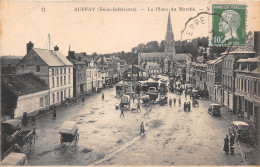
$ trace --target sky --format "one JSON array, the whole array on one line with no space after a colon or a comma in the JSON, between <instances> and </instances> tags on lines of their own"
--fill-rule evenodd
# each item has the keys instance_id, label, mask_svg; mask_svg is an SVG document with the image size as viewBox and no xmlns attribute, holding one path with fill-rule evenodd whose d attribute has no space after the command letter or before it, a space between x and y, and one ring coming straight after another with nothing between
<instances>
[{"instance_id":1,"label":"sky","mask_svg":"<svg viewBox=\"0 0 260 167\"><path fill-rule=\"evenodd\" d=\"M174 10L170 12L174 36L175 40L195 38L199 36L208 36L210 20L208 20L208 15L202 15L196 19L200 21L192 31L194 35L190 36L180 35L188 19L195 16L200 12L207 11L207 7L211 6L206 1L202 2L194 1L168 1L160 2L156 1L136 2L131 1L125 2L121 1L99 2L92 1L86 2L54 2L32 1L1 1L1 22L0 55L15 55L24 56L26 53L26 43L32 40L35 48L48 48L45 44L49 33L54 45L58 45L62 53L66 56L69 49L69 44L71 49L77 52L86 52L87 54L98 53L109 53L123 51L131 51L131 49L141 43L146 43L154 40L159 42L165 38L169 10ZM260 16L256 9L259 11L260 3L250 2L247 8L247 29L252 31L259 30ZM109 9L114 7L132 8L137 11L99 11L99 9ZM180 8L186 8L192 11L180 11ZM200 20L204 16L203 25ZM189 24L195 23L193 19ZM244 4L244 0L238 2Z\"/></svg>"}]
</instances>

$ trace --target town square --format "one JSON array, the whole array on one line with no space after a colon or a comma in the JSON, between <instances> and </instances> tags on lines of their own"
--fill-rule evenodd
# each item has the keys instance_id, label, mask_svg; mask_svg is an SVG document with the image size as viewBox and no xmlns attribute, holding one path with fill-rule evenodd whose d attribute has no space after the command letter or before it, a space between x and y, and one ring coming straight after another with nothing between
<instances>
[{"instance_id":1,"label":"town square","mask_svg":"<svg viewBox=\"0 0 260 167\"><path fill-rule=\"evenodd\" d=\"M3 39L0 59L1 69L1 165L56 166L109 166L132 165L144 166L149 165L184 166L244 166L259 165L259 128L260 94L260 32L251 19L259 19L252 11L259 8L260 4L255 2L247 3L212 4L208 9L208 3L202 4L184 2L176 4L165 2L160 5L151 3L138 5L112 2L105 4L83 2L70 4L51 2L42 3L43 5L33 2L23 9L20 2L11 2L12 6L6 2L10 16L6 16L4 24ZM18 31L12 26L15 21L10 18L14 16L23 20L24 24L16 23L22 29ZM12 39L14 34L6 33L8 29L16 33L19 40ZM67 12L66 18L61 12ZM11 13L14 9L18 13ZM33 19L31 23L25 22ZM54 11L58 12L53 16Z\"/></svg>"}]
</instances>

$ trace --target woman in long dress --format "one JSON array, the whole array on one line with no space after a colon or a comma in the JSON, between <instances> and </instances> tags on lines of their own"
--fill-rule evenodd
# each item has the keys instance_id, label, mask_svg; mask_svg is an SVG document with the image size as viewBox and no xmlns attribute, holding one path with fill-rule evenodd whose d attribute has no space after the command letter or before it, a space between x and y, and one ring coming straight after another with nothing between
<instances>
[{"instance_id":1,"label":"woman in long dress","mask_svg":"<svg viewBox=\"0 0 260 167\"><path fill-rule=\"evenodd\" d=\"M224 146L223 151L225 151L225 154L229 154L229 139L227 134L226 137L224 140Z\"/></svg>"}]
</instances>

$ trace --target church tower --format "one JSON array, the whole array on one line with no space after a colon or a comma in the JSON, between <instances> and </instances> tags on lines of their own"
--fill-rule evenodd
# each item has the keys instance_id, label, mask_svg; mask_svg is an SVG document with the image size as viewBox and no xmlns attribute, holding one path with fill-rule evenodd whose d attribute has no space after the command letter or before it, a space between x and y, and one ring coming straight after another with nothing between
<instances>
[{"instance_id":1,"label":"church tower","mask_svg":"<svg viewBox=\"0 0 260 167\"><path fill-rule=\"evenodd\" d=\"M169 11L168 20L167 29L165 39L165 52L168 56L172 57L171 56L175 54L175 43L172 29L171 18L170 13Z\"/></svg>"}]
</instances>

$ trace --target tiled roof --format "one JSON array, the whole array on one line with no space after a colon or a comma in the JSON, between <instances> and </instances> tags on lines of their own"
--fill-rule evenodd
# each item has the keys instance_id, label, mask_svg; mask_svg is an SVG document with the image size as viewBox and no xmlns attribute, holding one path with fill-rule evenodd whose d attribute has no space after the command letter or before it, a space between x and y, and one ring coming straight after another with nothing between
<instances>
[{"instance_id":1,"label":"tiled roof","mask_svg":"<svg viewBox=\"0 0 260 167\"><path fill-rule=\"evenodd\" d=\"M33 48L33 49L46 63L50 66L69 66L73 64L59 51L48 50L46 49Z\"/></svg>"},{"instance_id":2,"label":"tiled roof","mask_svg":"<svg viewBox=\"0 0 260 167\"><path fill-rule=\"evenodd\" d=\"M23 95L41 91L46 90L50 89L49 88L46 82L33 74L34 73L25 73L27 74L17 75L2 75L1 78L1 86L8 89L15 94L19 96L19 95Z\"/></svg>"},{"instance_id":3,"label":"tiled roof","mask_svg":"<svg viewBox=\"0 0 260 167\"><path fill-rule=\"evenodd\" d=\"M80 61L76 59L72 59L69 61L75 65L84 65L86 64L82 61Z\"/></svg>"}]
</instances>

